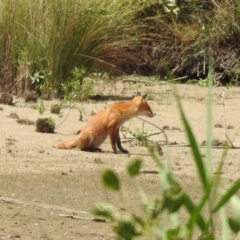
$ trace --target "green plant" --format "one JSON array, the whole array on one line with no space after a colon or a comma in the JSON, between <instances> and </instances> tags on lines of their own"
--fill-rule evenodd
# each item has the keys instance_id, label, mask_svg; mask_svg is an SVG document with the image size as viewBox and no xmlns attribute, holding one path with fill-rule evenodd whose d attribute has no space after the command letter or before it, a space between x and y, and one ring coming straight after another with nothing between
<instances>
[{"instance_id":1,"label":"green plant","mask_svg":"<svg viewBox=\"0 0 240 240\"><path fill-rule=\"evenodd\" d=\"M145 146L147 143L149 135L149 130L145 129L144 126L144 121L141 128L137 128L134 132L128 131L133 135L134 139L136 145Z\"/></svg>"},{"instance_id":2,"label":"green plant","mask_svg":"<svg viewBox=\"0 0 240 240\"><path fill-rule=\"evenodd\" d=\"M144 121L143 123L142 121L142 126L141 128L137 128L134 132L129 128L123 127L122 126L121 131L124 137L126 138L128 133L130 133L133 137L133 138L132 142L136 145L142 146L146 146L146 145L149 140L150 135L149 130L145 129Z\"/></svg>"},{"instance_id":3,"label":"green plant","mask_svg":"<svg viewBox=\"0 0 240 240\"><path fill-rule=\"evenodd\" d=\"M83 80L86 74L86 69L84 68L78 68L76 66L72 72L72 76L70 80L66 83L62 84L63 94L66 101L71 101L69 102L77 101L81 100L81 101L85 100L90 96L93 94L94 84L94 83L92 80L84 81Z\"/></svg>"},{"instance_id":4,"label":"green plant","mask_svg":"<svg viewBox=\"0 0 240 240\"><path fill-rule=\"evenodd\" d=\"M86 115L86 112L84 107L81 107L76 109L79 111L79 121L83 121L83 115Z\"/></svg>"},{"instance_id":5,"label":"green plant","mask_svg":"<svg viewBox=\"0 0 240 240\"><path fill-rule=\"evenodd\" d=\"M36 122L36 130L37 132L46 133L54 133L55 125L55 124L54 120L50 117L51 118L38 118Z\"/></svg>"},{"instance_id":6,"label":"green plant","mask_svg":"<svg viewBox=\"0 0 240 240\"><path fill-rule=\"evenodd\" d=\"M177 5L175 0L163 0L162 3L165 13L171 14L178 15L178 14L180 10L178 6Z\"/></svg>"},{"instance_id":7,"label":"green plant","mask_svg":"<svg viewBox=\"0 0 240 240\"><path fill-rule=\"evenodd\" d=\"M220 234L224 240L230 239L229 232L236 233L240 232L240 216L239 212L240 204L240 199L235 195L240 188L240 178L232 183L231 186L222 188L221 181L221 174L213 174L211 162L211 134L208 136L207 153L204 159L201 153L192 129L183 110L178 94L176 94L179 112L190 144L193 158L201 187L201 191L196 193L197 197L193 198L182 185L181 182L168 167L167 163L162 160L154 146L147 147L152 158L155 162L159 171L161 186L158 193L154 196L148 197L137 178L140 173L143 159L139 158L134 159L127 165L127 173L133 179L142 201L142 205L138 212L133 213L129 210L123 214L116 207L109 203L103 203L95 204L93 210L94 214L105 218L112 222L113 229L117 239L124 239L128 240L135 239L182 239L184 240L196 238L195 234L196 230L200 233L198 239L207 239L211 240L216 239L220 239ZM118 174L110 168L103 172L102 178L103 184L107 189L114 191L124 191L124 186ZM222 172L227 151L225 148L220 162L217 167L217 172ZM217 233L216 219L218 214L222 224L221 233ZM231 216L227 215L225 209L229 202L234 212ZM186 221L180 220L181 212L182 207L187 213ZM208 114L211 119L211 112L208 108Z\"/></svg>"},{"instance_id":8,"label":"green plant","mask_svg":"<svg viewBox=\"0 0 240 240\"><path fill-rule=\"evenodd\" d=\"M44 101L41 99L39 103L39 104L36 105L36 107L40 115L43 115L45 111L45 108Z\"/></svg>"},{"instance_id":9,"label":"green plant","mask_svg":"<svg viewBox=\"0 0 240 240\"><path fill-rule=\"evenodd\" d=\"M67 1L63 0L38 1L32 2L28 0L23 0L14 4L10 1L0 0L0 46L2 50L0 56L0 69L6 69L5 73L15 77L14 87L24 86L28 81L35 86L42 92L61 94L61 83L66 84L71 76L73 70L82 66L88 73L94 62L104 62L102 57L108 49L123 45L127 42L136 42L136 37L131 37L132 33L129 29L134 16L142 7L142 1L138 2L126 1L128 0L119 1L83 0L80 5L78 0L71 0ZM144 2L144 7L150 3Z\"/></svg>"},{"instance_id":10,"label":"green plant","mask_svg":"<svg viewBox=\"0 0 240 240\"><path fill-rule=\"evenodd\" d=\"M203 87L207 87L208 85L208 83L207 79L199 79L197 83L199 86Z\"/></svg>"},{"instance_id":11,"label":"green plant","mask_svg":"<svg viewBox=\"0 0 240 240\"><path fill-rule=\"evenodd\" d=\"M60 104L52 104L50 109L51 113L52 113L60 115L62 107L62 105Z\"/></svg>"}]
</instances>

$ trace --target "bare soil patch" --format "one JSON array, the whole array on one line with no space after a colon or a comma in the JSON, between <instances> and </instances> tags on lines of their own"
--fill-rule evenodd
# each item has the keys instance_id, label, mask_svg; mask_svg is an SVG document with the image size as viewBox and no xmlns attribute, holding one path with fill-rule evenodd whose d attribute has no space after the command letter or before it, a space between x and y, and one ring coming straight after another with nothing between
<instances>
[{"instance_id":1,"label":"bare soil patch","mask_svg":"<svg viewBox=\"0 0 240 240\"><path fill-rule=\"evenodd\" d=\"M79 121L79 110L62 110L62 118L55 114L51 113L51 105L60 101L44 101L46 108L43 116L39 114L38 110L31 107L36 103L25 103L23 99L14 99L15 105L1 105L0 118L0 220L0 239L92 239L114 239L110 224L96 221L90 213L93 203L103 201L108 201L115 204L120 209L129 209L138 212L140 204L140 197L134 185L125 172L126 165L133 157L138 156L144 159L143 173L138 177L149 197L154 197L160 193L160 183L155 164L144 147L125 142L123 146L130 151L130 154L113 154L108 140L101 146L103 153L82 152L76 149L68 150L60 150L56 148L56 142L72 138L85 124L91 114L91 110L98 111L111 104L112 100L84 103L85 110L84 121ZM187 141L176 104L171 85L155 85L142 87L141 91L151 91L151 100L148 100L156 116L148 121L160 127L167 126L165 131L169 141L179 145L163 146L163 161L168 161L173 171L194 198L201 193L196 170L191 154L190 148L186 146ZM214 88L213 105L214 124L222 124L223 127L214 127L214 138L221 140L226 140L225 133L231 138L236 146L240 146L239 125L240 114L239 107L240 88L232 87L229 91L225 91L225 111L220 96L222 88ZM199 144L206 140L206 109L207 89L191 85L177 85L186 114L193 128ZM103 189L100 177L104 168L113 168L119 173L128 191L129 201L124 203L120 194L107 192ZM239 155L240 149L231 149L228 153L223 172L224 184L228 185L239 177L240 167ZM22 119L28 119L35 122L39 117L47 117L52 117L56 124L55 134L39 133L35 131L35 126L20 124L13 118L8 116L15 112ZM125 125L133 130L142 127L142 121L138 119L129 120ZM213 150L213 157L214 169L220 160L223 150L219 148ZM144 127L153 133L158 130L152 125L145 123ZM153 140L164 141L164 135L160 134L152 137ZM117 86L114 91L120 93L124 86ZM108 85L110 94L115 94ZM201 147L202 153L205 154L205 148ZM228 125L233 127L226 129ZM76 216L81 218L75 218L70 216Z\"/></svg>"}]
</instances>

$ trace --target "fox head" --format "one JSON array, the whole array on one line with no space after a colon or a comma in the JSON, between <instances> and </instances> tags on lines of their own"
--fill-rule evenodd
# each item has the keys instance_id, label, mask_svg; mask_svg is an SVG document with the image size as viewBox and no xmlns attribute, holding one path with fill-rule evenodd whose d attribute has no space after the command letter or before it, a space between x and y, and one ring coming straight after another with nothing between
<instances>
[{"instance_id":1,"label":"fox head","mask_svg":"<svg viewBox=\"0 0 240 240\"><path fill-rule=\"evenodd\" d=\"M146 98L148 94L147 92L146 94L142 96L140 95L135 97L133 100L137 106L138 108L138 115L146 116L151 118L151 117L155 116L155 113L153 113L147 101L146 102Z\"/></svg>"}]
</instances>

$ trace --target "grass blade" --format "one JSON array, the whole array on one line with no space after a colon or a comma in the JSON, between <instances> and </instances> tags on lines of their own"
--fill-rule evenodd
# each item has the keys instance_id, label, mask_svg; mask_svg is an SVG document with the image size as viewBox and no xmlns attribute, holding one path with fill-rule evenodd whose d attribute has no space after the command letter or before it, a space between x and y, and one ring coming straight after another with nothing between
<instances>
[{"instance_id":1,"label":"grass blade","mask_svg":"<svg viewBox=\"0 0 240 240\"><path fill-rule=\"evenodd\" d=\"M191 148L197 168L202 184L205 191L207 190L208 186L206 174L206 170L201 156L199 148L197 143L190 125L185 115L179 98L177 94L176 92L176 95L178 104L178 108L179 108L183 123L186 130L188 139L190 144L191 144Z\"/></svg>"},{"instance_id":2,"label":"grass blade","mask_svg":"<svg viewBox=\"0 0 240 240\"><path fill-rule=\"evenodd\" d=\"M240 180L239 178L236 182L235 181L229 190L228 188L228 190L219 201L213 209L212 212L213 213L217 211L228 202L233 195L239 190L240 186Z\"/></svg>"},{"instance_id":3,"label":"grass blade","mask_svg":"<svg viewBox=\"0 0 240 240\"><path fill-rule=\"evenodd\" d=\"M184 199L184 204L190 215L192 216L189 221L188 224L189 229L192 230L193 227L195 222L196 222L199 228L200 228L203 232L205 228L206 230L206 224L200 212L202 208L202 205L206 201L203 201L203 200L207 200L204 198L202 201L202 203L198 207L195 205L187 194L185 194Z\"/></svg>"}]
</instances>

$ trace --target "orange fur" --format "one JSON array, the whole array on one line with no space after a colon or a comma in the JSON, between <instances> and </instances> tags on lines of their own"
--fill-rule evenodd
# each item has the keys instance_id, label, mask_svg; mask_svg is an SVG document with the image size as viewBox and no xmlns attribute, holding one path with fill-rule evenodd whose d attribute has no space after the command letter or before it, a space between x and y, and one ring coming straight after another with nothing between
<instances>
[{"instance_id":1,"label":"orange fur","mask_svg":"<svg viewBox=\"0 0 240 240\"><path fill-rule=\"evenodd\" d=\"M117 153L117 147L121 152L125 153L129 152L122 148L119 133L119 128L128 120L137 116L145 116L152 117L155 115L152 111L145 98L146 98L147 94L143 96L136 96L133 100L126 102L116 103L106 109L99 112L90 119L86 125L79 134L78 137L73 140L58 143L58 149L69 149L74 147L78 147L81 151L93 151L100 150L98 147L102 144L108 135L110 137L111 145L114 153Z\"/></svg>"}]
</instances>

